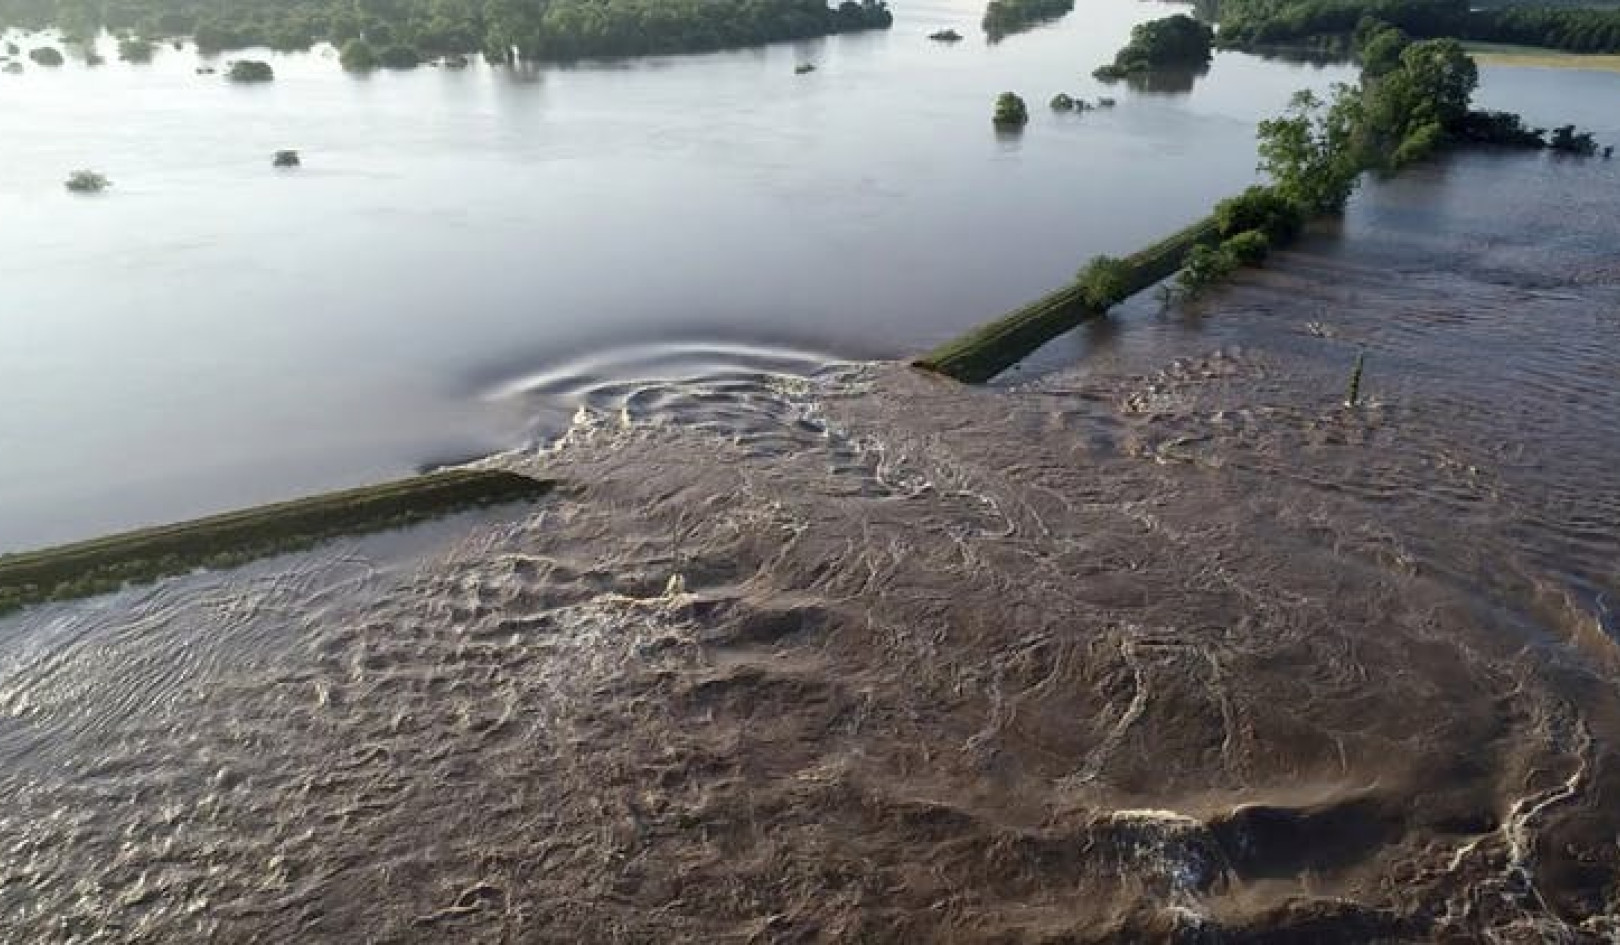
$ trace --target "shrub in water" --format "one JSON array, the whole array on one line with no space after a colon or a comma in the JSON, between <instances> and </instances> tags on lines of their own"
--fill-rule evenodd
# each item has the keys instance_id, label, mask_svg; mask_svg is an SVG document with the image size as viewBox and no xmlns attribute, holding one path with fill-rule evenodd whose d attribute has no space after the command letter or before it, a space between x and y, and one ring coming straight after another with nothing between
<instances>
[{"instance_id":1,"label":"shrub in water","mask_svg":"<svg viewBox=\"0 0 1620 945\"><path fill-rule=\"evenodd\" d=\"M372 46L363 39L359 38L354 38L345 43L340 54L340 63L345 70L356 71L366 71L377 67L377 56Z\"/></svg>"},{"instance_id":2,"label":"shrub in water","mask_svg":"<svg viewBox=\"0 0 1620 945\"><path fill-rule=\"evenodd\" d=\"M1013 92L1004 92L998 97L992 123L999 128L1010 129L1022 128L1028 121L1027 107L1023 99Z\"/></svg>"},{"instance_id":3,"label":"shrub in water","mask_svg":"<svg viewBox=\"0 0 1620 945\"><path fill-rule=\"evenodd\" d=\"M90 170L78 170L71 174L65 185L68 190L78 193L93 193L105 190L111 183L107 177L97 172Z\"/></svg>"},{"instance_id":4,"label":"shrub in water","mask_svg":"<svg viewBox=\"0 0 1620 945\"><path fill-rule=\"evenodd\" d=\"M135 63L148 63L153 59L155 44L147 40L139 38L127 38L119 41L119 58L124 61Z\"/></svg>"},{"instance_id":5,"label":"shrub in water","mask_svg":"<svg viewBox=\"0 0 1620 945\"><path fill-rule=\"evenodd\" d=\"M1240 262L1231 251L1224 247L1215 247L1199 244L1187 256L1178 279L1179 288L1188 296L1196 295L1203 289L1228 277L1240 267Z\"/></svg>"},{"instance_id":6,"label":"shrub in water","mask_svg":"<svg viewBox=\"0 0 1620 945\"><path fill-rule=\"evenodd\" d=\"M1270 241L1264 233L1258 230L1249 230L1229 238L1221 244L1221 248L1244 266L1255 266L1263 262L1270 248Z\"/></svg>"},{"instance_id":7,"label":"shrub in water","mask_svg":"<svg viewBox=\"0 0 1620 945\"><path fill-rule=\"evenodd\" d=\"M414 68L420 64L420 55L414 47L406 44L393 44L382 50L378 55L377 60L379 64L385 67L395 69L403 69Z\"/></svg>"},{"instance_id":8,"label":"shrub in water","mask_svg":"<svg viewBox=\"0 0 1620 945\"><path fill-rule=\"evenodd\" d=\"M1078 279L1083 299L1088 306L1098 311L1104 311L1127 298L1129 267L1123 260L1107 256L1097 256L1081 272Z\"/></svg>"},{"instance_id":9,"label":"shrub in water","mask_svg":"<svg viewBox=\"0 0 1620 945\"><path fill-rule=\"evenodd\" d=\"M1274 188L1256 185L1249 188L1237 197L1230 198L1217 204L1214 214L1220 234L1225 239L1248 231L1259 230L1275 245L1285 244L1297 236L1304 223L1304 216L1301 209Z\"/></svg>"},{"instance_id":10,"label":"shrub in water","mask_svg":"<svg viewBox=\"0 0 1620 945\"><path fill-rule=\"evenodd\" d=\"M267 63L261 61L247 60L233 62L226 76L230 81L245 83L268 82L273 80L274 74L272 67Z\"/></svg>"}]
</instances>

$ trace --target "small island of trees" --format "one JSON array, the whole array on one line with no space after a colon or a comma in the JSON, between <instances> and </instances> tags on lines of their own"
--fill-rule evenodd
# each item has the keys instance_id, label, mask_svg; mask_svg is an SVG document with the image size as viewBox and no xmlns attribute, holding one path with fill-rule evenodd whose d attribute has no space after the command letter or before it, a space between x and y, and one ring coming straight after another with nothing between
<instances>
[{"instance_id":1,"label":"small island of trees","mask_svg":"<svg viewBox=\"0 0 1620 945\"><path fill-rule=\"evenodd\" d=\"M104 175L92 170L79 170L72 173L66 181L65 186L69 191L77 193L98 193L103 191L111 185L111 181Z\"/></svg>"},{"instance_id":2,"label":"small island of trees","mask_svg":"<svg viewBox=\"0 0 1620 945\"><path fill-rule=\"evenodd\" d=\"M1009 91L1001 94L997 100L992 120L995 127L999 130L1011 131L1022 129L1028 122L1029 118L1026 104L1022 98L1015 93Z\"/></svg>"},{"instance_id":3,"label":"small island of trees","mask_svg":"<svg viewBox=\"0 0 1620 945\"><path fill-rule=\"evenodd\" d=\"M1207 66L1211 58L1214 32L1211 27L1185 14L1176 15L1146 22L1133 27L1129 43L1117 53L1115 61L1094 71L1093 76L1104 81L1115 81L1160 70L1195 70Z\"/></svg>"},{"instance_id":4,"label":"small island of trees","mask_svg":"<svg viewBox=\"0 0 1620 945\"><path fill-rule=\"evenodd\" d=\"M992 41L1003 37L1064 16L1073 10L1073 0L990 0L981 23L983 29Z\"/></svg>"},{"instance_id":5,"label":"small island of trees","mask_svg":"<svg viewBox=\"0 0 1620 945\"><path fill-rule=\"evenodd\" d=\"M49 67L58 67L64 64L64 57L60 50L54 47L41 47L30 50L29 58L38 65Z\"/></svg>"}]
</instances>

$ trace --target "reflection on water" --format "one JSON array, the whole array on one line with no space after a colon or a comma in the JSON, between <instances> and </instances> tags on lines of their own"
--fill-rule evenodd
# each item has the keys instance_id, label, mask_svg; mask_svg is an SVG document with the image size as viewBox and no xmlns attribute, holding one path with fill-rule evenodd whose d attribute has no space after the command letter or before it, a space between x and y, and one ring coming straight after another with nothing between
<instances>
[{"instance_id":1,"label":"reflection on water","mask_svg":"<svg viewBox=\"0 0 1620 945\"><path fill-rule=\"evenodd\" d=\"M888 364L829 365L798 379L761 369L674 383L601 384L593 367L519 381L518 392L563 391L576 407L565 436L499 461L576 483L530 517L468 529L409 568L372 566L360 549L263 565L245 577L194 577L117 599L38 611L0 625L0 926L18 941L996 941L1605 942L1620 936L1620 690L1613 627L1620 582L1620 276L1611 259L1620 197L1604 166L1477 154L1368 190L1344 223L1184 311L1141 306L1067 341L1069 357L1002 388L966 388ZM1357 351L1369 354L1362 406L1340 402ZM1516 193L1510 216L1470 195Z\"/></svg>"},{"instance_id":2,"label":"reflection on water","mask_svg":"<svg viewBox=\"0 0 1620 945\"><path fill-rule=\"evenodd\" d=\"M1144 94L1172 96L1189 94L1198 80L1209 73L1211 67L1207 64L1194 69L1169 68L1129 74L1126 78L1126 84L1132 91Z\"/></svg>"}]
</instances>

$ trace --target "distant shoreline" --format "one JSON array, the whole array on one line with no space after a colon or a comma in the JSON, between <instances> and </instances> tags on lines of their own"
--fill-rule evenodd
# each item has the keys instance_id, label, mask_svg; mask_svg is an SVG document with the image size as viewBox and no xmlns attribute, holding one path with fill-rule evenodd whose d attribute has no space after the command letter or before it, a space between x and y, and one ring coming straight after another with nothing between
<instances>
[{"instance_id":1,"label":"distant shoreline","mask_svg":"<svg viewBox=\"0 0 1620 945\"><path fill-rule=\"evenodd\" d=\"M1565 52L1543 47L1513 45L1478 42L1464 42L1464 48L1482 65L1565 69L1583 71L1620 72L1620 54L1593 54Z\"/></svg>"}]
</instances>

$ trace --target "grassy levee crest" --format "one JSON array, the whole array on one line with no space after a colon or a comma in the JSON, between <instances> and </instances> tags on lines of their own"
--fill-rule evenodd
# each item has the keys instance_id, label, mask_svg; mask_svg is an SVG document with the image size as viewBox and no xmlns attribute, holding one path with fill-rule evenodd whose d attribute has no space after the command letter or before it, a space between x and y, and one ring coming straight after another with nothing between
<instances>
[{"instance_id":1,"label":"grassy levee crest","mask_svg":"<svg viewBox=\"0 0 1620 945\"><path fill-rule=\"evenodd\" d=\"M0 555L0 615L39 602L89 596L201 568L224 568L269 556L306 549L326 539L402 527L456 511L539 498L551 492L557 484L496 470L449 470L386 483L303 498L170 525L158 526L36 551Z\"/></svg>"},{"instance_id":2,"label":"grassy levee crest","mask_svg":"<svg viewBox=\"0 0 1620 945\"><path fill-rule=\"evenodd\" d=\"M914 366L967 383L984 383L1030 354L1045 343L1090 318L1104 314L1105 310L1089 302L1078 280L1004 316L940 346L912 362ZM1125 277L1122 298L1139 293L1174 274L1193 247L1216 240L1219 230L1216 220L1210 216L1122 260Z\"/></svg>"}]
</instances>

